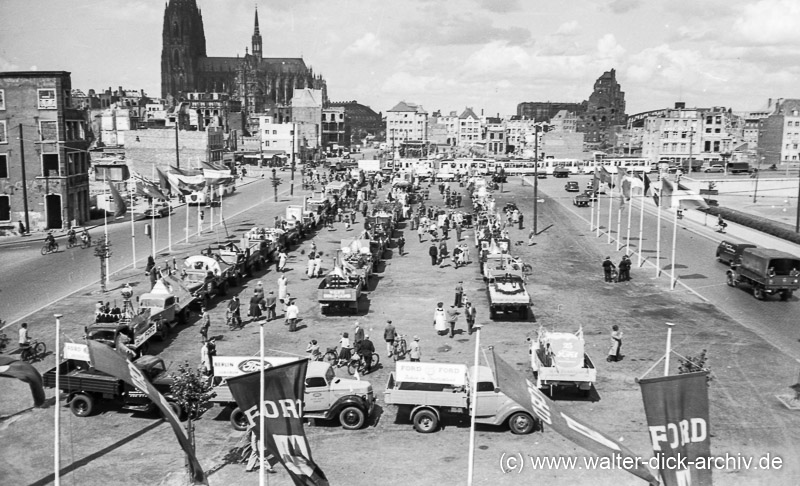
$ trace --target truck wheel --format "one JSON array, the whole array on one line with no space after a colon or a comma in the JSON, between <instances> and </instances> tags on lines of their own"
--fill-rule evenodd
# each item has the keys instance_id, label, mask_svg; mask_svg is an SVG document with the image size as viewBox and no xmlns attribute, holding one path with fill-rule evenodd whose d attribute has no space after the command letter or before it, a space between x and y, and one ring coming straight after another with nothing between
<instances>
[{"instance_id":1,"label":"truck wheel","mask_svg":"<svg viewBox=\"0 0 800 486\"><path fill-rule=\"evenodd\" d=\"M365 413L359 407L353 406L347 406L339 414L339 420L344 430L354 430L361 429L364 425L366 421Z\"/></svg>"},{"instance_id":2,"label":"truck wheel","mask_svg":"<svg viewBox=\"0 0 800 486\"><path fill-rule=\"evenodd\" d=\"M433 433L438 427L438 419L435 413L429 410L420 410L413 417L414 429L421 433Z\"/></svg>"},{"instance_id":3,"label":"truck wheel","mask_svg":"<svg viewBox=\"0 0 800 486\"><path fill-rule=\"evenodd\" d=\"M731 273L728 273L727 276L727 284L732 287L736 287L737 285L737 281L736 281Z\"/></svg>"},{"instance_id":4,"label":"truck wheel","mask_svg":"<svg viewBox=\"0 0 800 486\"><path fill-rule=\"evenodd\" d=\"M95 402L92 396L87 394L81 393L74 395L70 403L70 409L75 416L82 417L90 416L94 412Z\"/></svg>"},{"instance_id":5,"label":"truck wheel","mask_svg":"<svg viewBox=\"0 0 800 486\"><path fill-rule=\"evenodd\" d=\"M517 412L510 417L508 421L509 428L513 434L520 435L528 434L533 431L535 423L532 417L526 413L522 412Z\"/></svg>"},{"instance_id":6,"label":"truck wheel","mask_svg":"<svg viewBox=\"0 0 800 486\"><path fill-rule=\"evenodd\" d=\"M791 290L783 290L785 291L781 291L780 297L782 301L784 301L788 300L792 297L793 293L793 291Z\"/></svg>"},{"instance_id":7,"label":"truck wheel","mask_svg":"<svg viewBox=\"0 0 800 486\"><path fill-rule=\"evenodd\" d=\"M246 416L242 410L238 406L231 411L230 416L230 422L235 430L240 431L246 431L249 425Z\"/></svg>"},{"instance_id":8,"label":"truck wheel","mask_svg":"<svg viewBox=\"0 0 800 486\"><path fill-rule=\"evenodd\" d=\"M765 298L765 294L762 288L758 287L754 287L753 290L754 297L758 300L764 300Z\"/></svg>"}]
</instances>

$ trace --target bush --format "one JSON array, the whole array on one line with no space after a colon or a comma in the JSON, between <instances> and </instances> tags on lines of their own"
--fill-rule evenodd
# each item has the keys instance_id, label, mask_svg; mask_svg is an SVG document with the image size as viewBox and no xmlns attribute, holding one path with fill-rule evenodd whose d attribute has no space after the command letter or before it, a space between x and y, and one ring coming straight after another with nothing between
<instances>
[{"instance_id":1,"label":"bush","mask_svg":"<svg viewBox=\"0 0 800 486\"><path fill-rule=\"evenodd\" d=\"M712 380L710 367L706 366L707 358L707 350L703 349L699 355L694 357L689 356L684 359L683 358L679 359L679 367L678 374L685 374L703 371L708 372L706 378L708 383Z\"/></svg>"},{"instance_id":2,"label":"bush","mask_svg":"<svg viewBox=\"0 0 800 486\"><path fill-rule=\"evenodd\" d=\"M800 244L800 235L794 231L794 227L787 224L762 218L735 210L723 207L711 207L706 210L707 214L714 216L721 215L725 220L739 224L793 243Z\"/></svg>"}]
</instances>

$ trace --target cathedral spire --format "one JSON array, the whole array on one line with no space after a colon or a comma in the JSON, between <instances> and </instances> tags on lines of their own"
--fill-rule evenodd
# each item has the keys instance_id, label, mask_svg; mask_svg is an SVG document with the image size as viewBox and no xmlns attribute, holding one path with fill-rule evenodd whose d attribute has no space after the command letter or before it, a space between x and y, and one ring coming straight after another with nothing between
<instances>
[{"instance_id":1,"label":"cathedral spire","mask_svg":"<svg viewBox=\"0 0 800 486\"><path fill-rule=\"evenodd\" d=\"M255 12L254 33L252 37L252 52L254 56L258 59L262 59L262 39L260 33L258 17L257 6L256 4L255 8Z\"/></svg>"}]
</instances>

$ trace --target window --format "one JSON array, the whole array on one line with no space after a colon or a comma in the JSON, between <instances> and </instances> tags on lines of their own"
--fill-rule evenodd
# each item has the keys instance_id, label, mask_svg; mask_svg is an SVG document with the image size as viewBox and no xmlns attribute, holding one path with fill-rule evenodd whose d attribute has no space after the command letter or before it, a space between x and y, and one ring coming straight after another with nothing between
<instances>
[{"instance_id":1,"label":"window","mask_svg":"<svg viewBox=\"0 0 800 486\"><path fill-rule=\"evenodd\" d=\"M272 133L273 135L277 135L277 130L273 130Z\"/></svg>"},{"instance_id":2,"label":"window","mask_svg":"<svg viewBox=\"0 0 800 486\"><path fill-rule=\"evenodd\" d=\"M58 141L58 136L57 121L40 121L40 127L41 141Z\"/></svg>"},{"instance_id":3,"label":"window","mask_svg":"<svg viewBox=\"0 0 800 486\"><path fill-rule=\"evenodd\" d=\"M2 195L0 198L0 221L11 221L10 200L10 196Z\"/></svg>"},{"instance_id":4,"label":"window","mask_svg":"<svg viewBox=\"0 0 800 486\"><path fill-rule=\"evenodd\" d=\"M327 383L324 377L311 377L306 379L306 387L313 388L326 387Z\"/></svg>"},{"instance_id":5,"label":"window","mask_svg":"<svg viewBox=\"0 0 800 486\"><path fill-rule=\"evenodd\" d=\"M1 122L0 120L0 144L7 144L8 142L6 121L2 120Z\"/></svg>"},{"instance_id":6,"label":"window","mask_svg":"<svg viewBox=\"0 0 800 486\"><path fill-rule=\"evenodd\" d=\"M7 178L9 177L8 166L7 155L5 154L0 154L0 178Z\"/></svg>"},{"instance_id":7,"label":"window","mask_svg":"<svg viewBox=\"0 0 800 486\"><path fill-rule=\"evenodd\" d=\"M56 102L56 93L55 89L38 89L38 109L53 109L53 110L57 109Z\"/></svg>"},{"instance_id":8,"label":"window","mask_svg":"<svg viewBox=\"0 0 800 486\"><path fill-rule=\"evenodd\" d=\"M59 157L58 153L44 153L41 155L42 159L42 175L46 177L60 176L59 163Z\"/></svg>"},{"instance_id":9,"label":"window","mask_svg":"<svg viewBox=\"0 0 800 486\"><path fill-rule=\"evenodd\" d=\"M2 89L0 89L0 110L5 110L5 103L4 90Z\"/></svg>"}]
</instances>

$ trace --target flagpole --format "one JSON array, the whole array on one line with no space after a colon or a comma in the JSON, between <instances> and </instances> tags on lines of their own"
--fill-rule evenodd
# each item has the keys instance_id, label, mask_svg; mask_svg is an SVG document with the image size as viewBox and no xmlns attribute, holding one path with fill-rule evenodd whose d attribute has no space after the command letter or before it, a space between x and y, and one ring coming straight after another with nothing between
<instances>
[{"instance_id":1,"label":"flagpole","mask_svg":"<svg viewBox=\"0 0 800 486\"><path fill-rule=\"evenodd\" d=\"M637 266L640 267L642 266L642 252L643 232L644 212L645 192L644 187L642 187L640 213L639 228L638 259Z\"/></svg>"},{"instance_id":2,"label":"flagpole","mask_svg":"<svg viewBox=\"0 0 800 486\"><path fill-rule=\"evenodd\" d=\"M477 407L477 395L476 391L477 387L480 346L480 334L481 324L476 324L474 328L477 334L476 337L474 363L473 373L471 385L471 392L474 398L471 404L472 408L471 415L468 461L468 486L472 486L473 482L475 445L475 431Z\"/></svg>"},{"instance_id":3,"label":"flagpole","mask_svg":"<svg viewBox=\"0 0 800 486\"><path fill-rule=\"evenodd\" d=\"M597 215L596 222L596 237L600 237L600 231L601 205L599 199L599 189L600 185L598 183L598 188L594 195L593 196L596 200Z\"/></svg>"},{"instance_id":4,"label":"flagpole","mask_svg":"<svg viewBox=\"0 0 800 486\"><path fill-rule=\"evenodd\" d=\"M672 329L675 324L667 322L667 335L666 348L665 361L664 376L669 376L669 369L671 350L671 341Z\"/></svg>"},{"instance_id":5,"label":"flagpole","mask_svg":"<svg viewBox=\"0 0 800 486\"><path fill-rule=\"evenodd\" d=\"M60 405L59 401L60 395L60 374L59 370L60 358L60 319L63 314L53 314L56 320L55 339L55 347L54 351L55 355L56 370L55 377L55 395L54 418L54 482L55 486L60 486Z\"/></svg>"},{"instance_id":6,"label":"flagpole","mask_svg":"<svg viewBox=\"0 0 800 486\"><path fill-rule=\"evenodd\" d=\"M189 233L190 211L190 207L188 201L189 200L185 200L186 212L186 217L185 234L185 238L187 245L189 242Z\"/></svg>"},{"instance_id":7,"label":"flagpole","mask_svg":"<svg viewBox=\"0 0 800 486\"><path fill-rule=\"evenodd\" d=\"M259 442L258 440L260 466L259 473L259 485L262 486L265 484L265 446L264 442L265 438L265 419L264 415L265 411L264 406L265 397L264 378L264 356L265 352L264 345L264 321L261 321L260 328L260 358L261 362L259 367L260 371L259 410Z\"/></svg>"},{"instance_id":8,"label":"flagpole","mask_svg":"<svg viewBox=\"0 0 800 486\"><path fill-rule=\"evenodd\" d=\"M611 233L610 233L612 225L613 203L613 193L614 195L613 178L611 183L609 182L610 189L609 202L609 214L608 218L607 237L607 244L611 244Z\"/></svg>"},{"instance_id":9,"label":"flagpole","mask_svg":"<svg viewBox=\"0 0 800 486\"><path fill-rule=\"evenodd\" d=\"M594 228L594 210L595 210L594 206L594 201L592 201L592 197L590 195L590 232L595 229Z\"/></svg>"},{"instance_id":10,"label":"flagpole","mask_svg":"<svg viewBox=\"0 0 800 486\"><path fill-rule=\"evenodd\" d=\"M616 251L620 251L621 247L622 240L621 235L621 218L623 203L621 199L618 209L617 232L616 241L617 239L617 244ZM621 193L621 197L623 197Z\"/></svg>"},{"instance_id":11,"label":"flagpole","mask_svg":"<svg viewBox=\"0 0 800 486\"><path fill-rule=\"evenodd\" d=\"M673 236L672 240L671 261L671 278L670 289L674 290L676 282L675 271L676 246L677 240L677 209L674 214L673 223Z\"/></svg>"},{"instance_id":12,"label":"flagpole","mask_svg":"<svg viewBox=\"0 0 800 486\"><path fill-rule=\"evenodd\" d=\"M632 209L632 205L633 207L632 201L630 204L629 202L628 213L627 227L626 242L626 252L627 254L630 250L630 237L631 229Z\"/></svg>"},{"instance_id":13,"label":"flagpole","mask_svg":"<svg viewBox=\"0 0 800 486\"><path fill-rule=\"evenodd\" d=\"M133 211L134 206L133 197L134 193L129 189L130 200L131 202L130 206L131 210L130 209L131 215L130 214L131 226L131 232L132 254L132 268L135 269L136 267L135 241L135 232L134 209Z\"/></svg>"},{"instance_id":14,"label":"flagpole","mask_svg":"<svg viewBox=\"0 0 800 486\"><path fill-rule=\"evenodd\" d=\"M659 197L657 215L657 231L656 254L656 277L659 277L661 269L660 262L661 235L661 216L663 201L662 194L662 190L660 187L659 192ZM663 187L663 180L662 182L662 189Z\"/></svg>"},{"instance_id":15,"label":"flagpole","mask_svg":"<svg viewBox=\"0 0 800 486\"><path fill-rule=\"evenodd\" d=\"M107 211L104 211L104 243L106 246L106 258L104 258L104 264L106 269L105 276L105 285L110 285L109 259L107 253L108 238L107 221ZM107 186L108 186L107 175L107 171L104 171L104 178ZM106 201L107 207L109 203L108 197L106 197ZM133 217L133 212L131 209L131 217Z\"/></svg>"},{"instance_id":16,"label":"flagpole","mask_svg":"<svg viewBox=\"0 0 800 486\"><path fill-rule=\"evenodd\" d=\"M172 253L172 238L171 215L171 198L167 198L168 218L168 251Z\"/></svg>"}]
</instances>

